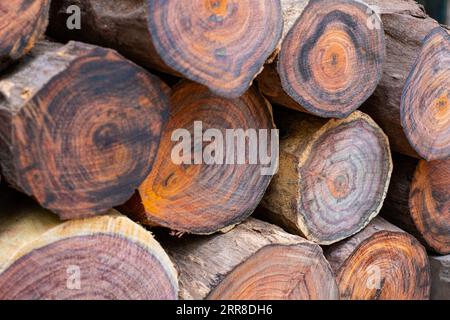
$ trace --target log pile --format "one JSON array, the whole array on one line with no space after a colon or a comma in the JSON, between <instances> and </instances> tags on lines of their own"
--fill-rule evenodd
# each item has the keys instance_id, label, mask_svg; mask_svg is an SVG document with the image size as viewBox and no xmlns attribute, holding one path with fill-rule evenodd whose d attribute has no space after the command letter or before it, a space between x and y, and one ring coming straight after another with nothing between
<instances>
[{"instance_id":1,"label":"log pile","mask_svg":"<svg viewBox=\"0 0 450 320\"><path fill-rule=\"evenodd\" d=\"M450 299L449 279L450 253L450 41L448 28L431 19L414 0L115 0L13 0L0 2L0 299L80 299L337 300L374 299L391 300Z\"/></svg>"}]
</instances>

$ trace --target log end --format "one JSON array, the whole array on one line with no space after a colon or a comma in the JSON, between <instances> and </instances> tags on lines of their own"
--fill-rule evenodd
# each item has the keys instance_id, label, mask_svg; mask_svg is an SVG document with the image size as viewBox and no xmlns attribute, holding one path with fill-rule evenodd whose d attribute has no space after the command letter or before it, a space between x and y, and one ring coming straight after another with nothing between
<instances>
[{"instance_id":1,"label":"log end","mask_svg":"<svg viewBox=\"0 0 450 320\"><path fill-rule=\"evenodd\" d=\"M298 218L297 224L303 234L309 239L321 244L330 244L348 237L364 228L379 212L386 196L393 167L391 155L387 138L382 131L370 117L358 111L346 118L339 120L331 120L317 132L308 146L307 151L303 153L299 159L298 180L298 199L295 205Z\"/></svg>"},{"instance_id":2,"label":"log end","mask_svg":"<svg viewBox=\"0 0 450 320\"><path fill-rule=\"evenodd\" d=\"M229 98L235 98L241 96L250 86L257 74L261 72L263 66L268 57L273 53L280 41L283 23L280 4L279 0L244 1L234 0L198 0L186 2L158 0L159 1L147 1L148 27L156 50L167 66L182 74L186 78L207 86L213 93Z\"/></svg>"},{"instance_id":3,"label":"log end","mask_svg":"<svg viewBox=\"0 0 450 320\"><path fill-rule=\"evenodd\" d=\"M410 214L415 225L421 236L429 247L440 254L450 254L450 160L440 160L428 162L421 160L417 166L411 186L409 201Z\"/></svg>"},{"instance_id":4,"label":"log end","mask_svg":"<svg viewBox=\"0 0 450 320\"><path fill-rule=\"evenodd\" d=\"M430 293L430 269L426 252L420 243L413 237L403 232L396 232L383 230L375 233L360 244L345 261L336 273L341 299L362 300L428 300Z\"/></svg>"},{"instance_id":5,"label":"log end","mask_svg":"<svg viewBox=\"0 0 450 320\"><path fill-rule=\"evenodd\" d=\"M74 42L36 58L30 77L40 78L38 72L69 56L76 57L61 69L48 81L27 92L21 92L25 102L17 112L13 109L18 107L11 101L11 128L8 141L3 141L3 145L10 146L14 167L4 171L9 181L26 193L36 198L41 205L56 213L63 219L81 218L103 213L112 207L123 203L128 200L150 171L158 148L161 132L168 116L168 99L165 84L111 50Z\"/></svg>"},{"instance_id":6,"label":"log end","mask_svg":"<svg viewBox=\"0 0 450 320\"><path fill-rule=\"evenodd\" d=\"M111 211L111 215L79 220L64 223L50 229L37 238L18 249L0 269L0 299L4 299L25 300L23 299L70 300L137 299L141 300L156 299L177 299L177 274L169 258L150 233L130 220ZM34 225L27 225L30 219L14 230L27 233Z\"/></svg>"},{"instance_id":7,"label":"log end","mask_svg":"<svg viewBox=\"0 0 450 320\"><path fill-rule=\"evenodd\" d=\"M134 216L140 217L140 221L147 224L163 226L177 231L198 234L209 234L241 222L253 212L263 195L271 179L270 175L261 175L263 165L244 163L226 164L227 155L226 148L231 147L239 152L237 144L227 138L227 129L255 129L256 134L260 128L270 132L274 125L270 108L262 96L252 89L238 99L225 99L215 95L201 85L186 81L174 88L171 100L172 109L168 124L164 131L156 161L152 171L138 189L139 194L123 207L126 212L134 211ZM259 144L253 140L253 147ZM212 155L209 161L205 155ZM270 136L267 143L271 143Z\"/></svg>"},{"instance_id":8,"label":"log end","mask_svg":"<svg viewBox=\"0 0 450 320\"><path fill-rule=\"evenodd\" d=\"M283 42L278 61L278 70L283 88L290 97L298 103L299 109L323 117L329 117L342 118L347 116L359 107L374 91L382 76L382 67L385 57L385 50L384 33L380 18L365 4L357 1L339 0L318 0L309 2L302 14L290 31Z\"/></svg>"},{"instance_id":9,"label":"log end","mask_svg":"<svg viewBox=\"0 0 450 320\"><path fill-rule=\"evenodd\" d=\"M402 127L411 145L420 156L428 161L446 159L450 157L450 41L450 36L443 28L439 27L432 30L430 34L425 37L420 53L408 77L403 91L400 110Z\"/></svg>"}]
</instances>

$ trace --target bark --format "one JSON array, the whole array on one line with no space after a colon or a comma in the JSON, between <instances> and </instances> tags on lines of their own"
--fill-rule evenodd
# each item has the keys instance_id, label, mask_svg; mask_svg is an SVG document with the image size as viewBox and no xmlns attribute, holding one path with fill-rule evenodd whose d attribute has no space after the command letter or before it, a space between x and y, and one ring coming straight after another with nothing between
<instances>
[{"instance_id":1,"label":"bark","mask_svg":"<svg viewBox=\"0 0 450 320\"><path fill-rule=\"evenodd\" d=\"M378 213L386 195L392 170L392 163L388 140L379 127L366 115L357 111L347 118L338 120L327 120L292 111L280 111L277 124L282 130L280 144L280 167L262 201L262 206L266 211L266 217L292 231L320 244L330 244L346 238L364 228Z\"/></svg>"},{"instance_id":2,"label":"bark","mask_svg":"<svg viewBox=\"0 0 450 320\"><path fill-rule=\"evenodd\" d=\"M111 50L75 42L63 46L44 42L38 45L23 63L11 69L0 77L0 160L3 176L14 187L36 198L41 205L55 212L63 219L84 217L102 213L128 200L150 171L159 143L160 135L168 114L168 88L158 79Z\"/></svg>"},{"instance_id":3,"label":"bark","mask_svg":"<svg viewBox=\"0 0 450 320\"><path fill-rule=\"evenodd\" d=\"M77 39L114 48L137 62L146 66L177 74L209 87L216 94L230 98L239 97L249 88L254 78L261 70L266 60L273 52L278 45L282 30L282 20L279 0L251 0L247 1L229 0L210 1L122 0L112 3L108 0L65 0L52 2L52 22L50 26L50 35L59 39ZM64 27L68 16L67 7L74 4L81 8L83 16L83 28L71 31Z\"/></svg>"},{"instance_id":4,"label":"bark","mask_svg":"<svg viewBox=\"0 0 450 320\"><path fill-rule=\"evenodd\" d=\"M323 255L320 247L299 237L286 233L276 226L251 218L226 234L218 234L207 237L188 237L184 239L171 239L165 243L170 256L175 263L180 275L180 299L240 300L279 299L336 299L338 295L336 284L330 268Z\"/></svg>"},{"instance_id":5,"label":"bark","mask_svg":"<svg viewBox=\"0 0 450 320\"><path fill-rule=\"evenodd\" d=\"M430 262L432 279L431 290L431 300L450 300L450 256L448 255L446 256L430 256L429 258Z\"/></svg>"}]
</instances>

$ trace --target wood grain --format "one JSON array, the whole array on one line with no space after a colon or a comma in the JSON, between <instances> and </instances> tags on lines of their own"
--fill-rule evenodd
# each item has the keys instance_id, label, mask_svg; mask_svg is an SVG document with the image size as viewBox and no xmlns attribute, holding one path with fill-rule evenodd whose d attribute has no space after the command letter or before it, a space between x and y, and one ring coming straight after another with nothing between
<instances>
[{"instance_id":1,"label":"wood grain","mask_svg":"<svg viewBox=\"0 0 450 320\"><path fill-rule=\"evenodd\" d=\"M421 157L429 161L443 159L450 159L450 35L443 28L437 27L424 39L422 48L406 82L403 92L400 111L402 126L409 143Z\"/></svg>"},{"instance_id":2,"label":"wood grain","mask_svg":"<svg viewBox=\"0 0 450 320\"><path fill-rule=\"evenodd\" d=\"M0 299L13 300L62 300L145 299L176 299L178 289L177 274L168 256L148 231L114 211L110 211L106 216L96 217L61 223L49 212L33 204L29 200L18 197L14 203L2 204L2 215L0 215Z\"/></svg>"},{"instance_id":3,"label":"wood grain","mask_svg":"<svg viewBox=\"0 0 450 320\"><path fill-rule=\"evenodd\" d=\"M388 140L379 127L366 115L357 111L347 118L338 120L327 120L292 111L280 111L276 119L278 127L282 130L280 144L280 169L272 181L262 202L266 217L292 231L320 244L330 244L346 238L362 229L378 214L386 194L392 170L392 163Z\"/></svg>"},{"instance_id":4,"label":"wood grain","mask_svg":"<svg viewBox=\"0 0 450 320\"><path fill-rule=\"evenodd\" d=\"M394 171L392 176L391 183L382 212L383 216L420 240L428 249L441 254L450 254L450 160L440 160L428 162L422 160L418 161L407 156L395 155L394 160Z\"/></svg>"},{"instance_id":5,"label":"wood grain","mask_svg":"<svg viewBox=\"0 0 450 320\"><path fill-rule=\"evenodd\" d=\"M228 165L225 158L221 163L206 164L203 157L207 142L195 143L194 122L202 121L202 133L211 128L217 130L223 135L225 149L230 147L226 141L226 129L241 129L245 131L249 129L266 129L270 131L274 126L270 106L256 90L252 89L238 99L225 99L211 93L206 87L186 81L174 88L171 98L171 114L163 135L155 164L151 173L140 186L136 195L125 205L120 208L121 211L134 217L144 224L164 226L176 231L199 234L209 234L241 222L251 214L261 199L272 177L261 173L262 164L251 164L248 158L241 164L236 161ZM171 141L172 133L178 129L187 129L191 135L192 160L200 154L201 163L197 164L193 161L189 163L175 164L172 153L179 140ZM235 143L233 160L237 160L237 154L239 145ZM271 137L269 131L267 145L270 154ZM249 143L245 142L245 147L248 152Z\"/></svg>"},{"instance_id":6,"label":"wood grain","mask_svg":"<svg viewBox=\"0 0 450 320\"><path fill-rule=\"evenodd\" d=\"M319 116L344 118L358 108L374 91L381 78L385 52L384 34L381 23L368 6L361 2L348 0L332 0L300 1L284 0L282 4L285 21L285 34L280 51L275 63L267 67L257 80L262 91L273 103ZM368 23L372 19L377 20L379 28L372 27Z\"/></svg>"},{"instance_id":7,"label":"wood grain","mask_svg":"<svg viewBox=\"0 0 450 320\"><path fill-rule=\"evenodd\" d=\"M150 171L158 148L161 132L168 115L168 88L158 79L111 50L75 42L63 46L45 42L40 44L24 62L0 78L0 161L3 175L10 184L27 194L36 198L41 205L55 212L63 219L79 218L102 213L128 200Z\"/></svg>"},{"instance_id":8,"label":"wood grain","mask_svg":"<svg viewBox=\"0 0 450 320\"><path fill-rule=\"evenodd\" d=\"M429 300L431 282L429 262L425 250L415 238L379 217L377 217L361 232L327 249L325 254L335 273L340 292L340 299L363 300Z\"/></svg>"}]
</instances>

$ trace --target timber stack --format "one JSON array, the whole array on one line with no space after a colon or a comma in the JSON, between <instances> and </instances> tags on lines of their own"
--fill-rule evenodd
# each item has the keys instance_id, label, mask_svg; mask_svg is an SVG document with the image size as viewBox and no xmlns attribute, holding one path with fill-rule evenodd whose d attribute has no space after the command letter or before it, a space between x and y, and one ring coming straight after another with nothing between
<instances>
[{"instance_id":1,"label":"timber stack","mask_svg":"<svg viewBox=\"0 0 450 320\"><path fill-rule=\"evenodd\" d=\"M361 299L406 300L450 299L450 29L434 21L415 0L77 0L9 0L0 2L0 299L68 299L349 300Z\"/></svg>"}]
</instances>

